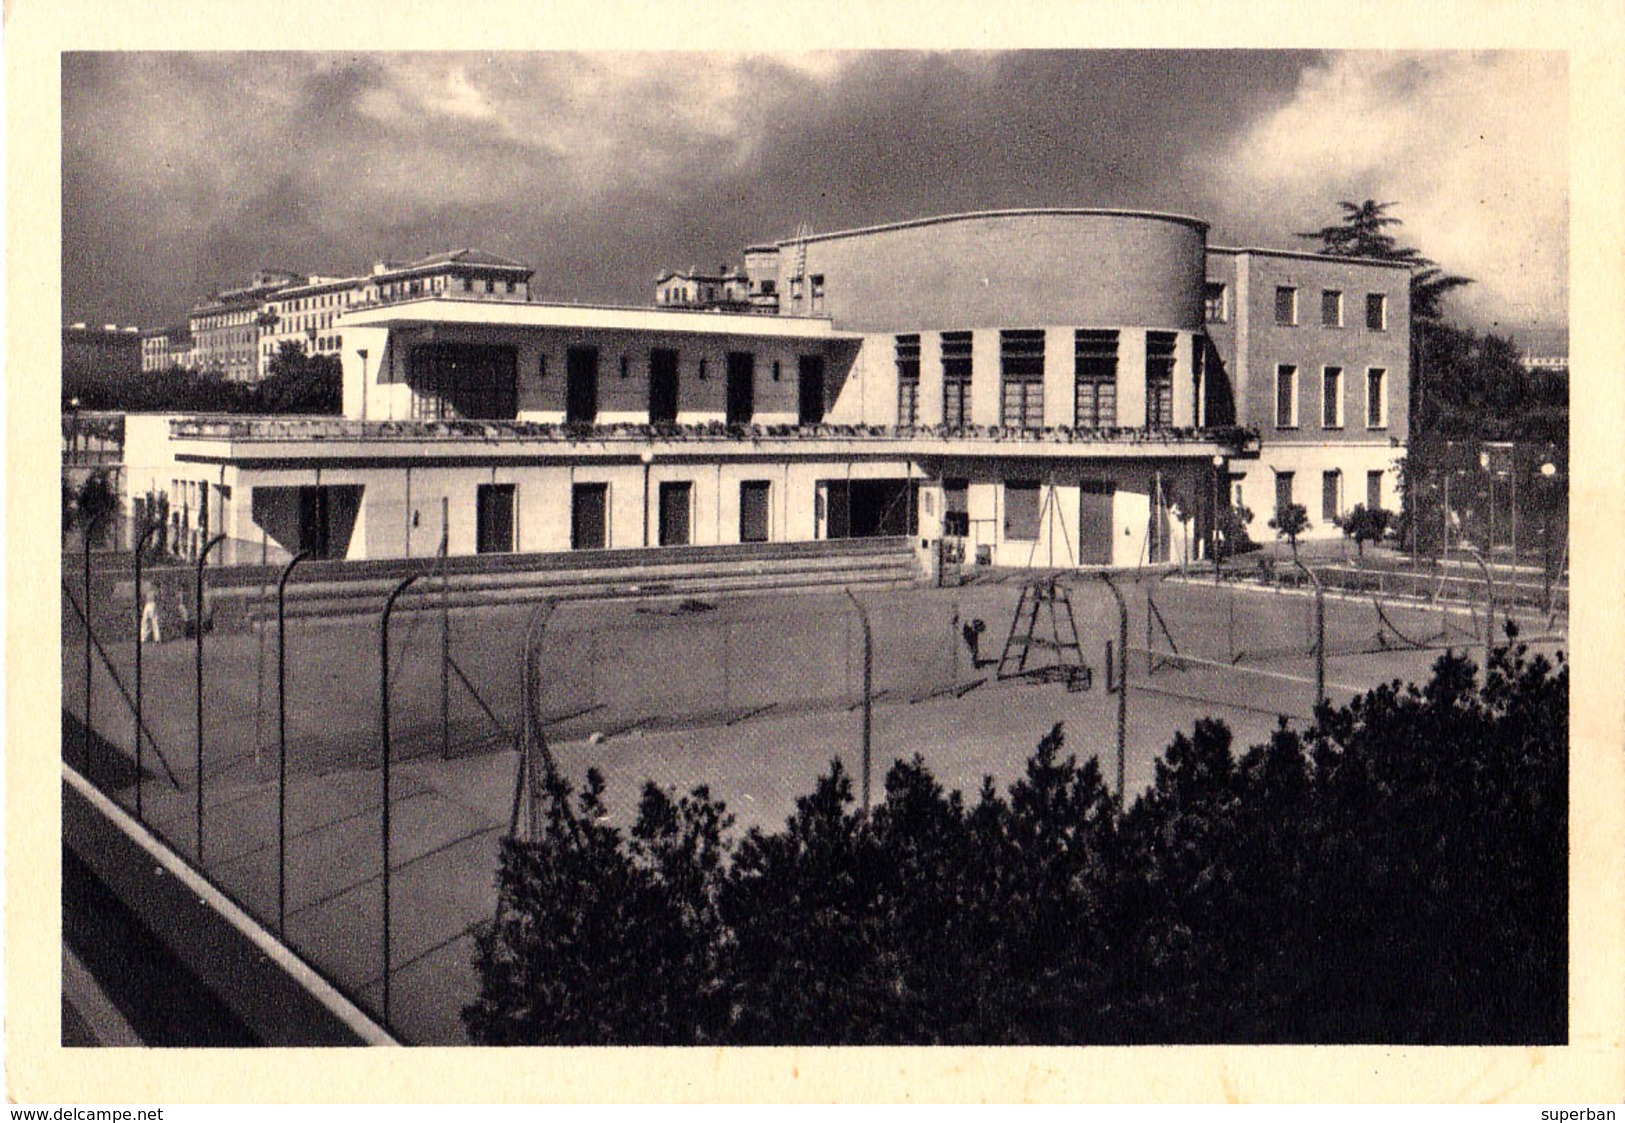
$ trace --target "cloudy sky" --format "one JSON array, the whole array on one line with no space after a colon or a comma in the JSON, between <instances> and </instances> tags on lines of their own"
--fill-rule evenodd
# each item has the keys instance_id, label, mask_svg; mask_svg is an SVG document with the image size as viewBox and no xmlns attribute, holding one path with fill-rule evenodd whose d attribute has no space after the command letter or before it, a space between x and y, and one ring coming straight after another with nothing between
<instances>
[{"instance_id":1,"label":"cloudy sky","mask_svg":"<svg viewBox=\"0 0 1625 1123\"><path fill-rule=\"evenodd\" d=\"M367 54L81 53L63 55L63 317L154 326L180 321L195 300L264 266L336 274L461 246L483 247L535 267L534 291L544 299L647 303L659 268L738 261L743 244L787 237L803 222L820 231L952 211L1069 204L1168 210L1208 219L1213 244L1306 247L1291 235L1334 219L1338 199L1395 201L1405 241L1478 283L1452 299L1457 316L1544 351L1566 347L1568 254L1567 69L1561 53L1021 52L998 54Z\"/></svg>"}]
</instances>

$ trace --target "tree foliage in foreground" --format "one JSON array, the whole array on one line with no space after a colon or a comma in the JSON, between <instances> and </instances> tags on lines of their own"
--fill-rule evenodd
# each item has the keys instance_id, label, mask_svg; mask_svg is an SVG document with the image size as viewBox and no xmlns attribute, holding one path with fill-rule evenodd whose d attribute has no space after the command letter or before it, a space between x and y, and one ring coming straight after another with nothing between
<instances>
[{"instance_id":1,"label":"tree foliage in foreground","mask_svg":"<svg viewBox=\"0 0 1625 1123\"><path fill-rule=\"evenodd\" d=\"M1176 738L1156 766L1154 785L1120 813L1094 763L1065 754L1060 726L1042 740L1022 776L1002 794L987 780L973 801L943 789L919 758L890 769L883 801L866 821L854 807L851 778L836 760L779 832L754 829L733 843L726 809L702 787L678 800L650 783L629 833L608 825L597 774L578 792L555 782L537 839L503 844L499 918L477 936L478 996L462 1013L473 1040L483 1044L1060 1044L1181 1042L1561 1043L1567 1039L1567 668L1513 646L1497 650L1482 686L1470 661L1447 653L1425 686L1384 685L1341 708L1322 707L1306 735L1285 729L1237 756L1225 724L1207 718Z\"/></svg>"}]
</instances>

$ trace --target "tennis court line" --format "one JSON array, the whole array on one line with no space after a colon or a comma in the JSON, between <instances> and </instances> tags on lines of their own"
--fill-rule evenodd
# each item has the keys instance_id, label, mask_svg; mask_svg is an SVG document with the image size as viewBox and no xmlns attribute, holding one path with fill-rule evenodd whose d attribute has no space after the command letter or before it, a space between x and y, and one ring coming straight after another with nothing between
<instances>
[{"instance_id":1,"label":"tennis court line","mask_svg":"<svg viewBox=\"0 0 1625 1123\"><path fill-rule=\"evenodd\" d=\"M1256 675L1299 684L1314 685L1313 677L1298 675L1249 666L1162 651L1150 652L1140 648L1130 648L1131 652L1143 655L1153 655L1169 662L1178 661L1228 671ZM1329 679L1324 683L1328 687L1362 694L1373 687L1333 681Z\"/></svg>"}]
</instances>

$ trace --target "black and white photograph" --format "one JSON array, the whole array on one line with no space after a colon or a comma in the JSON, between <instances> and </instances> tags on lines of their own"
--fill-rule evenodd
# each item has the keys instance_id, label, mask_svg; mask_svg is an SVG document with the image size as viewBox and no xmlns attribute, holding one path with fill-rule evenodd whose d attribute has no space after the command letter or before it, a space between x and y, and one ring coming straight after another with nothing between
<instances>
[{"instance_id":1,"label":"black and white photograph","mask_svg":"<svg viewBox=\"0 0 1625 1123\"><path fill-rule=\"evenodd\" d=\"M1618 505L1575 453L1571 383L1571 257L1578 56L1562 46L1105 48L1076 33L1001 48L808 46L539 49L228 49L80 44L53 54L60 168L60 365L7 378L28 379L61 469L59 549L39 540L27 584L50 626L8 664L60 696L60 754L40 731L46 799L60 798L60 1017L45 1044L81 1066L103 1049L179 1049L178 1059L281 1047L458 1047L499 1069L517 1046L614 1046L773 1047L1124 1046L1597 1047L1598 1014L1577 1011L1576 869L1599 861L1588 790L1618 796L1571 739L1571 571L1584 572L1584 526Z\"/></svg>"}]
</instances>

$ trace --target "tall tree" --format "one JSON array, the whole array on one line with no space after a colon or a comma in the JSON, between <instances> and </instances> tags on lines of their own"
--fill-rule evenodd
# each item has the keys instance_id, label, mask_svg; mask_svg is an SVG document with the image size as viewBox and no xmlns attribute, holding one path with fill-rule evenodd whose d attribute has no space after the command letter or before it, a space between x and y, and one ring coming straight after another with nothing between
<instances>
[{"instance_id":1,"label":"tall tree","mask_svg":"<svg viewBox=\"0 0 1625 1123\"><path fill-rule=\"evenodd\" d=\"M1326 255L1367 258L1405 263L1411 266L1411 317L1418 324L1439 323L1443 316L1442 299L1449 292L1472 283L1472 278L1448 273L1413 247L1401 246L1388 229L1404 225L1402 220L1388 211L1398 203L1367 200L1360 202L1340 201L1338 205L1343 211L1342 221L1310 232L1300 232L1295 236L1321 242L1319 253Z\"/></svg>"}]
</instances>

